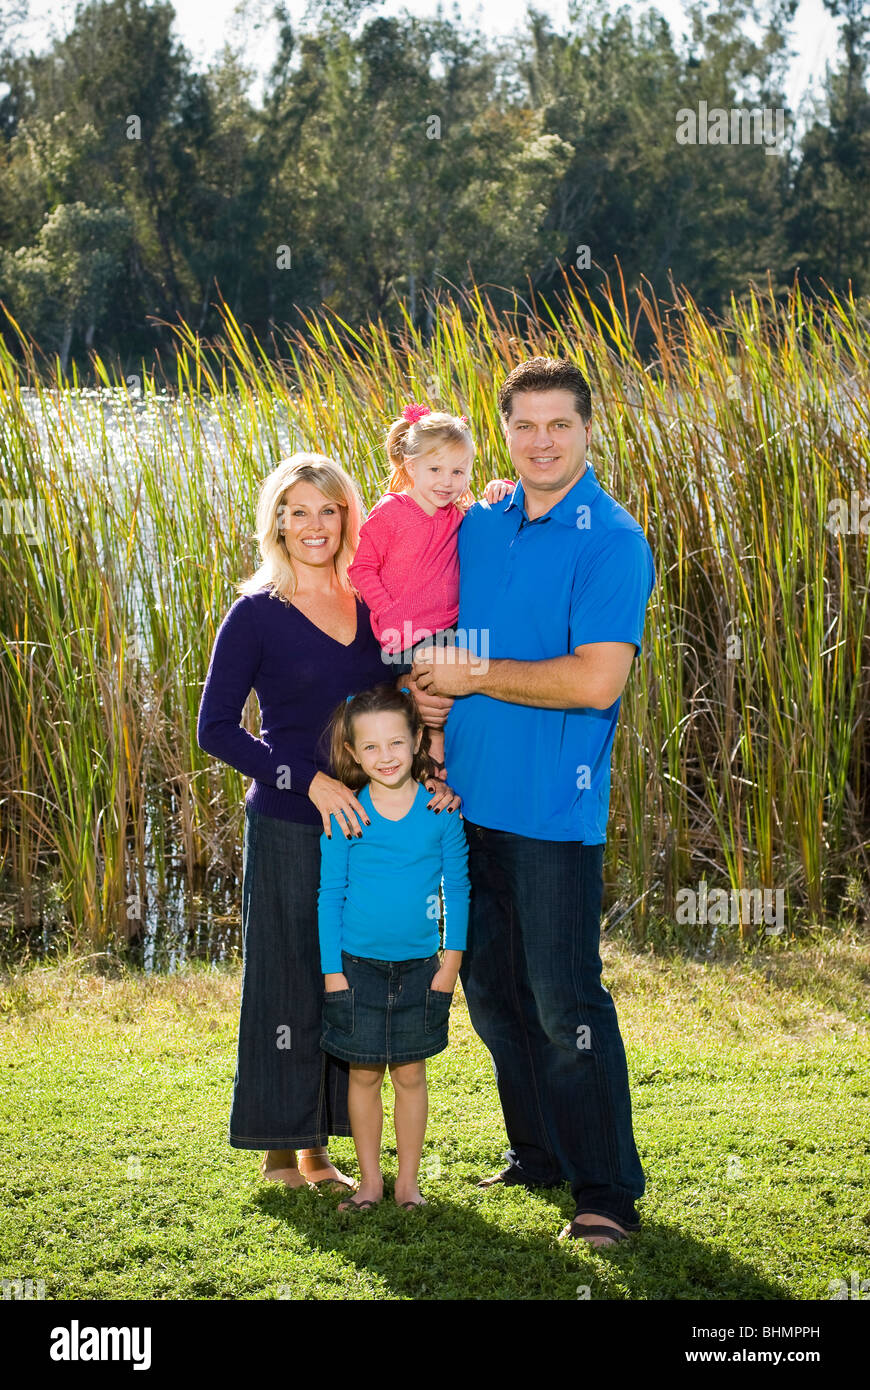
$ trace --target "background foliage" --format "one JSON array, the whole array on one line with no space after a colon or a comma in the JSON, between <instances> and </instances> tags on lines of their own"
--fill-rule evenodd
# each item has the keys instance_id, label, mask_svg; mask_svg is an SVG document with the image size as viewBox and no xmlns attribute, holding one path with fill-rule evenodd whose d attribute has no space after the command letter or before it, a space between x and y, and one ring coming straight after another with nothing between
<instances>
[{"instance_id":1,"label":"background foliage","mask_svg":"<svg viewBox=\"0 0 870 1390\"><path fill-rule=\"evenodd\" d=\"M799 274L863 294L870 288L870 94L868 90L868 0L825 0L841 21L841 58L801 136L788 112L786 157L770 159L759 145L677 145L675 115L681 108L786 107L782 91L795 0L725 0L690 4L691 37L679 45L662 17L595 0L574 10L563 33L532 8L520 42L495 41L451 19L383 18L376 3L312 3L304 27L294 27L278 5L279 48L260 100L254 101L242 42L201 73L174 36L172 4L139 0L95 0L79 5L70 34L36 53L20 52L11 18L25 1L0 0L10 39L0 55L0 297L48 352L84 360L91 345L128 363L173 343L164 322L182 318L200 333L217 330L219 289L235 316L263 336L324 303L351 322L377 317L397 326L405 298L414 324L432 331L430 290L478 284L553 292L586 245L593 263L584 277L595 288L618 259L629 287L645 275L657 293L672 279L716 312L726 307L731 288L771 273L779 293Z\"/></svg>"}]
</instances>

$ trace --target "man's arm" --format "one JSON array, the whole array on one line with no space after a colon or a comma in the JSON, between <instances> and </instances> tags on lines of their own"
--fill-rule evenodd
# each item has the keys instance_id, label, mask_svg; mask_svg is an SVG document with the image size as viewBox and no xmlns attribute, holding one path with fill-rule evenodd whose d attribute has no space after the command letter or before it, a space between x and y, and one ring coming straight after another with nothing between
<instances>
[{"instance_id":1,"label":"man's arm","mask_svg":"<svg viewBox=\"0 0 870 1390\"><path fill-rule=\"evenodd\" d=\"M537 661L477 657L465 648L447 647L422 651L411 672L421 690L430 695L459 696L477 693L511 703L542 708L608 710L620 696L641 642L646 608L655 580L653 557L645 537L639 530L622 530L614 534L596 556L594 582L575 576L569 614L569 654ZM618 634L624 640L608 640Z\"/></svg>"},{"instance_id":2,"label":"man's arm","mask_svg":"<svg viewBox=\"0 0 870 1390\"><path fill-rule=\"evenodd\" d=\"M423 650L415 661L413 675L419 687L427 693L442 696L458 696L478 693L507 702L542 708L567 709L572 708L609 709L621 694L631 669L636 649L635 644L626 642L598 642L577 646L572 654L536 661L492 659L482 663L462 648L449 647Z\"/></svg>"}]
</instances>

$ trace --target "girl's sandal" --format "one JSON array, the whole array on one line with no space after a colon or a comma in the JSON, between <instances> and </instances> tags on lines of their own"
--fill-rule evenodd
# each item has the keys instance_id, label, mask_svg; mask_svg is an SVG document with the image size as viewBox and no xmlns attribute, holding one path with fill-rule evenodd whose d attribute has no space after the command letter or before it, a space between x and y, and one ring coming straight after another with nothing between
<instances>
[{"instance_id":1,"label":"girl's sandal","mask_svg":"<svg viewBox=\"0 0 870 1390\"><path fill-rule=\"evenodd\" d=\"M337 1210L343 1212L349 1210L361 1211L370 1209L380 1204L379 1201L365 1199L360 1201L349 1198L339 1204Z\"/></svg>"}]
</instances>

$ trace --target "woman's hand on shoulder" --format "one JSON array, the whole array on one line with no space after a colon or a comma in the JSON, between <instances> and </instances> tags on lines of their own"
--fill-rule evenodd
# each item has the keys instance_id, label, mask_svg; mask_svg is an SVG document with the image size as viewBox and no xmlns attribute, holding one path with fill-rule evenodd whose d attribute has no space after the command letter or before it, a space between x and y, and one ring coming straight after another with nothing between
<instances>
[{"instance_id":1,"label":"woman's hand on shoulder","mask_svg":"<svg viewBox=\"0 0 870 1390\"><path fill-rule=\"evenodd\" d=\"M423 784L429 792L433 794L431 799L427 804L427 809L431 809L438 813L446 809L450 812L457 810L461 807L461 799L445 781L433 776L424 780Z\"/></svg>"},{"instance_id":2,"label":"woman's hand on shoulder","mask_svg":"<svg viewBox=\"0 0 870 1390\"><path fill-rule=\"evenodd\" d=\"M366 812L353 791L338 780L322 772L317 772L308 789L308 796L321 814L325 834L332 838L331 816L335 816L339 830L348 838L362 835L361 822L367 825L371 824Z\"/></svg>"}]
</instances>

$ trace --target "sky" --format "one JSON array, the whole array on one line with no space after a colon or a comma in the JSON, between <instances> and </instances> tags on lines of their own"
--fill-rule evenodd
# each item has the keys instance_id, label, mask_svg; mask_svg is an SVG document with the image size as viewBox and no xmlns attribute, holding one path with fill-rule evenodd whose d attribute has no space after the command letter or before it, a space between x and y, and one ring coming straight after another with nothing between
<instances>
[{"instance_id":1,"label":"sky","mask_svg":"<svg viewBox=\"0 0 870 1390\"><path fill-rule=\"evenodd\" d=\"M173 0L178 35L199 65L204 67L219 51L226 37L245 37L247 61L264 73L268 68L274 48L274 27L268 22L273 0L247 0L248 19L240 21L236 12L239 0ZM801 0L791 35L795 56L791 65L786 94L791 109L798 114L809 89L818 93L826 62L836 62L838 27L819 0ZM521 26L528 0L451 0L445 7L449 16L455 2L461 15L489 35L508 35ZM50 25L63 34L72 22L76 0L30 0L31 21L25 33L32 47L42 47ZM638 13L656 7L677 34L686 31L681 0L627 0L629 10ZM390 17L406 10L420 16L435 16L438 0L387 0L372 13ZM536 8L546 11L557 29L567 22L568 0L536 0ZM305 0L286 0L292 20L300 24L306 9Z\"/></svg>"}]
</instances>

